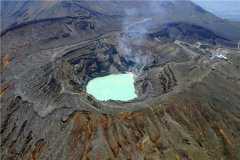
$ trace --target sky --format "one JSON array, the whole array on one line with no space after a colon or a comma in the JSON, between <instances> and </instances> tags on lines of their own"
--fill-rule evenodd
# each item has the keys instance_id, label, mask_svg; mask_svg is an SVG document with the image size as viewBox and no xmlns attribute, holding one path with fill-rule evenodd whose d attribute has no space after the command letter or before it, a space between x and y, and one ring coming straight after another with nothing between
<instances>
[{"instance_id":1,"label":"sky","mask_svg":"<svg viewBox=\"0 0 240 160\"><path fill-rule=\"evenodd\" d=\"M205 9L209 11L222 18L230 19L236 21L240 21L240 0L191 0L196 3Z\"/></svg>"}]
</instances>

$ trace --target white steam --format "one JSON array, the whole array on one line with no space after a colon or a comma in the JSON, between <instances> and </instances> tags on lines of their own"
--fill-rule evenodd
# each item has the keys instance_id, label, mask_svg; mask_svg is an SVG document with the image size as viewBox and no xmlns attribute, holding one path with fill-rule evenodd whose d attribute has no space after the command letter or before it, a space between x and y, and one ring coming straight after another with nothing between
<instances>
[{"instance_id":1,"label":"white steam","mask_svg":"<svg viewBox=\"0 0 240 160\"><path fill-rule=\"evenodd\" d=\"M126 14L129 15L124 19L123 24L123 33L119 40L119 48L121 49L121 53L127 61L131 61L135 63L135 66L130 70L136 74L140 72L142 72L142 70L147 64L149 60L147 59L149 59L146 53L143 53L143 51L138 49L139 50L132 48L132 44L139 46L144 45L144 40L149 30L148 29L148 24L152 23L152 18L137 18L138 13L136 9L132 9L130 10L126 10Z\"/></svg>"},{"instance_id":2,"label":"white steam","mask_svg":"<svg viewBox=\"0 0 240 160\"><path fill-rule=\"evenodd\" d=\"M166 7L171 6L172 2L170 1L163 1L159 0L157 1L136 1L135 7L127 8L125 10L125 16L122 22L122 33L119 39L118 44L120 50L120 54L125 58L125 60L134 62L135 65L130 70L136 73L136 74L141 73L144 67L151 64L154 59L153 54L150 49L147 49L146 39L149 33L151 33L153 28L155 28L166 15Z\"/></svg>"}]
</instances>

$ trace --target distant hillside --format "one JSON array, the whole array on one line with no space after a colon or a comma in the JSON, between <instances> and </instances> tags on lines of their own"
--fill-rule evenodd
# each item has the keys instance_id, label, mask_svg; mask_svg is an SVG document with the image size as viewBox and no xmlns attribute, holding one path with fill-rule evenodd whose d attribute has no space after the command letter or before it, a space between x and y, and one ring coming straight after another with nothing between
<instances>
[{"instance_id":1,"label":"distant hillside","mask_svg":"<svg viewBox=\"0 0 240 160\"><path fill-rule=\"evenodd\" d=\"M240 1L238 0L222 0L224 1L216 0L191 0L194 2L199 5L206 10L224 19L226 19L230 21L240 21Z\"/></svg>"},{"instance_id":2,"label":"distant hillside","mask_svg":"<svg viewBox=\"0 0 240 160\"><path fill-rule=\"evenodd\" d=\"M127 2L127 1L81 1L19 1L15 2L11 1L3 1L1 7L2 5L2 26L1 30L3 31L6 29L28 21L37 21L43 19L55 18L60 17L77 17L100 16L99 19L102 17L109 17L113 18L120 19L117 23L124 26L126 16L130 17L145 18L151 18L153 23L151 27L155 28L160 24L172 22L184 22L191 23L202 26L215 32L221 36L225 37L232 40L240 40L240 26L229 22L219 18L208 12L202 9L202 8L187 0L181 1L176 1L155 1L151 2L147 1L142 2L136 1Z\"/></svg>"}]
</instances>

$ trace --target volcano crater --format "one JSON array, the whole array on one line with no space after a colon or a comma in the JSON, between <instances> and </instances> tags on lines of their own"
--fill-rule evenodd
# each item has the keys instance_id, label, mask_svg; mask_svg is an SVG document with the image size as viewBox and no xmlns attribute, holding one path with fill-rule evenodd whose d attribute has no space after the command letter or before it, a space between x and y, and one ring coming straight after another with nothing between
<instances>
[{"instance_id":1,"label":"volcano crater","mask_svg":"<svg viewBox=\"0 0 240 160\"><path fill-rule=\"evenodd\" d=\"M17 94L35 104L34 107L41 117L46 115L58 108L71 108L74 110L96 110L102 112L114 112L128 109L131 110L137 110L149 103L153 97L159 97L173 90L174 87L177 86L177 79L171 65L167 63L172 60L177 62L186 61L188 54L185 58L177 56L180 54L169 54L169 52L181 52L181 50L175 46L171 46L172 50L170 51L163 48L169 48L168 44L163 44L161 49L159 46L160 41L152 40L147 40L143 44L147 44L144 46L132 43L131 46L131 54L127 53L125 48L120 45L110 38L104 38L69 48L63 53L52 61L42 66L34 68L25 73L19 80L20 81L17 86ZM126 102L120 101L111 101L111 100L104 102L99 101L92 96L86 93L86 87L89 81L95 78L113 74L127 73L128 71L134 74L135 80L134 84L137 96L137 98ZM145 105L141 105L144 101ZM157 42L156 46L153 45ZM151 50L148 48L154 48Z\"/></svg>"}]
</instances>

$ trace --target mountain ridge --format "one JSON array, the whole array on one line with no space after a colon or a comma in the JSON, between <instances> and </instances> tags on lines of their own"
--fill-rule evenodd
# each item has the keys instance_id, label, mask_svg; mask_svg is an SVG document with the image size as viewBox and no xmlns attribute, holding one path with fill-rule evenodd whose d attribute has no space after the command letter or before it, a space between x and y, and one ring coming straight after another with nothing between
<instances>
[{"instance_id":1,"label":"mountain ridge","mask_svg":"<svg viewBox=\"0 0 240 160\"><path fill-rule=\"evenodd\" d=\"M3 10L2 14L6 12L7 15L2 15L3 23L3 28L2 30L6 29L5 24L10 23L5 19L11 19L10 14L15 20L19 18L19 23L31 20L38 20L51 18L64 17L76 17L90 15L94 15L98 14L104 16L114 16L123 17L127 14L134 14L131 16L137 16L142 15L145 17L152 17L157 22L153 22L157 25L170 22L183 21L191 23L202 26L209 29L214 30L219 34L231 39L235 40L239 40L240 38L239 36L238 38L240 26L235 25L216 17L210 13L204 10L190 1L186 0L181 2L175 1L165 1L149 2L145 1L141 3L139 2L132 2L126 6L126 4L130 2L122 2L122 3L114 1L103 2L93 1L89 2L85 1L65 1L55 2L47 7L40 7L44 6L41 1L37 2L31 1L23 1L20 7L20 11L24 13L17 16L16 12L8 13L11 7L5 7L1 9ZM151 7L155 7L149 11L149 13L145 13L144 10ZM41 6L32 11L30 8L32 6ZM44 11L44 15L36 13ZM63 8L56 12L56 8ZM208 22L203 21L203 16L206 21L209 18ZM189 15L192 15L198 16L193 18ZM184 9L183 6L188 7L187 9ZM226 30L230 30L231 32L226 32ZM33 11L33 15L29 14ZM9 5L3 5L4 7ZM94 6L98 6L95 9ZM50 14L51 11L54 14Z\"/></svg>"}]
</instances>

